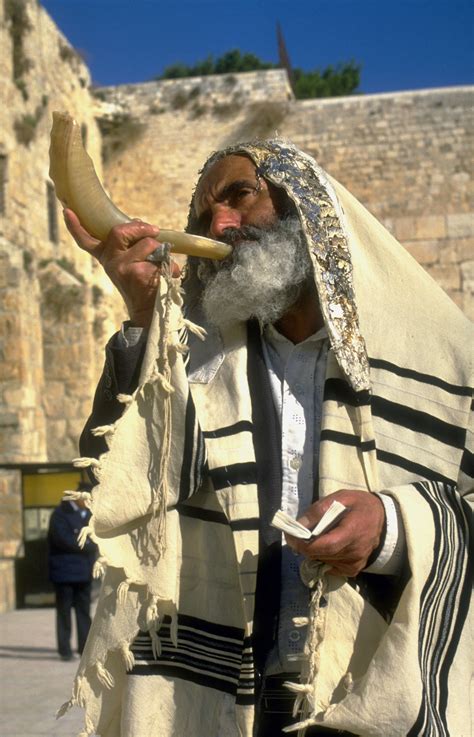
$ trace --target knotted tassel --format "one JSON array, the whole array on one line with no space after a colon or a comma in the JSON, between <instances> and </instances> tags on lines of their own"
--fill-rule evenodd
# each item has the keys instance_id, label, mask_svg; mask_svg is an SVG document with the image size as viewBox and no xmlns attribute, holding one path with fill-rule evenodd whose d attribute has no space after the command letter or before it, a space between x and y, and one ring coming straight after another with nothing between
<instances>
[{"instance_id":1,"label":"knotted tassel","mask_svg":"<svg viewBox=\"0 0 474 737\"><path fill-rule=\"evenodd\" d=\"M153 627L148 630L150 635L152 647L152 651L154 659L157 660L160 655L162 650L161 645L161 641L156 631Z\"/></svg>"},{"instance_id":2,"label":"knotted tassel","mask_svg":"<svg viewBox=\"0 0 474 737\"><path fill-rule=\"evenodd\" d=\"M298 617L292 620L300 626L309 625L309 629L305 647L305 654L309 659L306 683L302 684L285 683L286 687L298 694L294 704L293 714L295 718L300 708L302 718L300 722L284 728L284 732L298 732L298 737L303 737L307 727L315 724L313 711L315 702L314 685L320 665L320 646L323 636L325 611L321 606L321 600L326 591L327 585L325 574L329 569L328 565L306 559L302 564L300 570L301 580L311 589L310 608L310 618Z\"/></svg>"},{"instance_id":3,"label":"knotted tassel","mask_svg":"<svg viewBox=\"0 0 474 737\"><path fill-rule=\"evenodd\" d=\"M84 708L85 704L85 699L84 688L85 680L86 680L84 676L77 676L73 688L73 699L78 706Z\"/></svg>"},{"instance_id":4,"label":"knotted tassel","mask_svg":"<svg viewBox=\"0 0 474 737\"><path fill-rule=\"evenodd\" d=\"M83 457L74 458L72 462L75 467L80 468L88 468L86 467L96 468L100 466L100 463L98 459L94 458Z\"/></svg>"},{"instance_id":5,"label":"knotted tassel","mask_svg":"<svg viewBox=\"0 0 474 737\"><path fill-rule=\"evenodd\" d=\"M71 699L66 702L63 703L56 713L56 719L58 719L65 715L74 705L72 697Z\"/></svg>"},{"instance_id":6,"label":"knotted tassel","mask_svg":"<svg viewBox=\"0 0 474 737\"><path fill-rule=\"evenodd\" d=\"M112 435L115 431L115 426L112 424L106 425L98 426L90 430L93 435L97 437L108 435Z\"/></svg>"},{"instance_id":7,"label":"knotted tassel","mask_svg":"<svg viewBox=\"0 0 474 737\"><path fill-rule=\"evenodd\" d=\"M289 733L298 731L298 737L304 737L304 733L307 728L315 725L313 718L308 718L292 725L282 728L282 732Z\"/></svg>"},{"instance_id":8,"label":"knotted tassel","mask_svg":"<svg viewBox=\"0 0 474 737\"><path fill-rule=\"evenodd\" d=\"M117 589L117 600L120 605L124 606L126 602L127 595L129 590L129 585L130 585L128 580L123 580L119 585Z\"/></svg>"},{"instance_id":9,"label":"knotted tassel","mask_svg":"<svg viewBox=\"0 0 474 737\"><path fill-rule=\"evenodd\" d=\"M170 296L172 300L177 306L181 307L183 304L183 300L184 290L181 286L180 279L171 279L170 281L169 288Z\"/></svg>"},{"instance_id":10,"label":"knotted tassel","mask_svg":"<svg viewBox=\"0 0 474 737\"><path fill-rule=\"evenodd\" d=\"M105 573L106 565L106 558L101 556L95 561L92 574L94 579L99 579L103 577Z\"/></svg>"},{"instance_id":11,"label":"knotted tassel","mask_svg":"<svg viewBox=\"0 0 474 737\"><path fill-rule=\"evenodd\" d=\"M290 682L286 682L282 685L297 695L295 701L293 708L292 715L295 719L303 703L308 697L312 692L312 688L310 684L303 684Z\"/></svg>"},{"instance_id":12,"label":"knotted tassel","mask_svg":"<svg viewBox=\"0 0 474 737\"><path fill-rule=\"evenodd\" d=\"M186 355L189 351L189 346L188 346L184 343L183 343L178 340L170 339L168 343L169 347L174 350L178 353L182 355Z\"/></svg>"},{"instance_id":13,"label":"knotted tassel","mask_svg":"<svg viewBox=\"0 0 474 737\"><path fill-rule=\"evenodd\" d=\"M293 692L299 694L299 693L308 694L312 692L312 686L309 684L294 683L286 680L283 684L284 687Z\"/></svg>"},{"instance_id":14,"label":"knotted tassel","mask_svg":"<svg viewBox=\"0 0 474 737\"><path fill-rule=\"evenodd\" d=\"M98 679L101 683L104 686L109 690L113 688L115 684L115 681L111 673L107 670L103 664L98 661L95 665Z\"/></svg>"},{"instance_id":15,"label":"knotted tassel","mask_svg":"<svg viewBox=\"0 0 474 737\"><path fill-rule=\"evenodd\" d=\"M157 620L159 620L158 603L158 597L151 595L150 598L150 602L148 605L145 616L146 620L147 628L149 629L156 624Z\"/></svg>"},{"instance_id":16,"label":"knotted tassel","mask_svg":"<svg viewBox=\"0 0 474 737\"><path fill-rule=\"evenodd\" d=\"M184 318L183 321L184 326L191 332L197 336L200 340L204 341L207 335L207 331L200 326L192 322L188 319Z\"/></svg>"},{"instance_id":17,"label":"knotted tassel","mask_svg":"<svg viewBox=\"0 0 474 737\"><path fill-rule=\"evenodd\" d=\"M91 497L90 492L80 491L66 490L63 494L62 499L65 501L75 501L82 500L86 502L90 501Z\"/></svg>"},{"instance_id":18,"label":"knotted tassel","mask_svg":"<svg viewBox=\"0 0 474 737\"><path fill-rule=\"evenodd\" d=\"M129 645L126 643L121 646L120 651L121 654L125 663L126 671L128 672L132 670L135 665L135 658L133 653L130 649Z\"/></svg>"},{"instance_id":19,"label":"knotted tassel","mask_svg":"<svg viewBox=\"0 0 474 737\"><path fill-rule=\"evenodd\" d=\"M132 395L125 394L123 393L119 393L116 397L117 401L127 406L131 404L133 400L134 399Z\"/></svg>"},{"instance_id":20,"label":"knotted tassel","mask_svg":"<svg viewBox=\"0 0 474 737\"><path fill-rule=\"evenodd\" d=\"M93 528L89 526L84 526L81 530L78 535L77 540L78 546L82 549L85 545L87 541L87 538L93 534Z\"/></svg>"},{"instance_id":21,"label":"knotted tassel","mask_svg":"<svg viewBox=\"0 0 474 737\"><path fill-rule=\"evenodd\" d=\"M171 394L175 391L172 385L168 379L161 373L157 372L153 378L161 387L166 394Z\"/></svg>"}]
</instances>

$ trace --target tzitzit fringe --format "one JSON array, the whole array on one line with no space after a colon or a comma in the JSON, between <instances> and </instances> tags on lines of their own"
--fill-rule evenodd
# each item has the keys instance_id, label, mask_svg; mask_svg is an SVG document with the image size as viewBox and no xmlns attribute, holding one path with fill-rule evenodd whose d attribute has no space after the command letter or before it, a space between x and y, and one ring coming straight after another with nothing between
<instances>
[{"instance_id":1,"label":"tzitzit fringe","mask_svg":"<svg viewBox=\"0 0 474 737\"><path fill-rule=\"evenodd\" d=\"M302 566L302 578L312 591L310 601L309 629L305 646L305 654L308 659L308 669L304 685L285 681L284 686L296 694L293 712L295 718L301 709L300 721L283 729L284 733L297 732L297 737L304 737L306 730L309 726L314 726L315 684L320 662L320 647L323 637L325 611L321 606L321 601L326 592L327 582L325 574L329 566L313 561L306 560ZM299 626L306 624L306 618L301 618Z\"/></svg>"},{"instance_id":2,"label":"tzitzit fringe","mask_svg":"<svg viewBox=\"0 0 474 737\"><path fill-rule=\"evenodd\" d=\"M158 528L155 541L157 554L161 557L165 550L166 538L166 506L168 495L168 468L171 449L171 394L173 390L171 382L171 371L168 352L169 348L169 332L172 301L181 298L171 275L170 260L169 255L167 259L162 265L161 274L166 283L166 293L162 299L159 292L156 304L159 305L160 332L158 344L158 354L152 380L158 387L155 395L158 406L157 411L163 422L162 442L159 451L159 457L156 472L156 484L150 509L152 515L158 519Z\"/></svg>"}]
</instances>

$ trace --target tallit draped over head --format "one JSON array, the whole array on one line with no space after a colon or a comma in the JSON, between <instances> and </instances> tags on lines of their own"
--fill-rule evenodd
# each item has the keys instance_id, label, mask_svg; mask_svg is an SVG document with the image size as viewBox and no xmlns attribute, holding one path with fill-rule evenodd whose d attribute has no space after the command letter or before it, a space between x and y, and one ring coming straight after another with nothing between
<instances>
[{"instance_id":1,"label":"tallit draped over head","mask_svg":"<svg viewBox=\"0 0 474 737\"><path fill-rule=\"evenodd\" d=\"M320 438L319 497L343 488L389 493L399 505L406 533L407 573L404 581L379 583L373 575L373 590L397 591L391 611L360 587L308 565L303 573L312 593L303 683L291 685L302 708L296 730L315 723L369 737L448 737L468 734L469 706L465 694L472 648L468 613L471 594L467 553L471 453L464 448L469 437L472 367L465 348L473 343L469 322L434 282L373 216L308 156L287 142L273 140L237 145L211 156L203 171L228 154L244 154L254 162L258 175L285 191L295 207L313 265L315 283L330 342ZM129 396L120 396L126 411L116 423L95 430L106 438L108 451L98 459L80 459L80 464L92 466L99 482L92 492L90 532L101 552L97 573L105 573L97 611L67 709L75 703L86 707L85 736L97 733L101 737L173 737L190 733L196 737L252 737L255 707L252 638L259 545L259 456L254 434L256 388L249 376L250 330L245 322L205 333L199 307L196 262L191 258L183 297L179 281L167 276L161 282L138 388ZM192 233L197 224L192 201L187 229Z\"/></svg>"}]
</instances>

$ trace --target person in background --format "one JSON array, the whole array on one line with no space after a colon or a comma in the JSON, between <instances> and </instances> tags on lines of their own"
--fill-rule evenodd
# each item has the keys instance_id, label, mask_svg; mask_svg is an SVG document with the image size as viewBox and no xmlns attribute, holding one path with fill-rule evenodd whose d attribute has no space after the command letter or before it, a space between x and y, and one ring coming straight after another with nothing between
<instances>
[{"instance_id":1,"label":"person in background","mask_svg":"<svg viewBox=\"0 0 474 737\"><path fill-rule=\"evenodd\" d=\"M85 501L81 499L77 501L62 501L56 508L51 516L48 534L48 559L49 577L55 588L56 602L56 629L58 653L62 660L69 661L74 658L71 646L71 609L75 610L77 633L77 652L82 654L91 624L90 610L92 579L92 570L96 555L97 546L88 539L82 549L79 545L77 539L82 528L88 525L91 514L87 508ZM90 492L92 485L81 481L76 490Z\"/></svg>"}]
</instances>

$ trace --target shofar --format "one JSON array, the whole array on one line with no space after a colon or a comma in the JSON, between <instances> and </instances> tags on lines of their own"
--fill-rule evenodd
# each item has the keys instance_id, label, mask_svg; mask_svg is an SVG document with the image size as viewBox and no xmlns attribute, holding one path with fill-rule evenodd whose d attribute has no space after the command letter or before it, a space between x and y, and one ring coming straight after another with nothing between
<instances>
[{"instance_id":1,"label":"shofar","mask_svg":"<svg viewBox=\"0 0 474 737\"><path fill-rule=\"evenodd\" d=\"M119 210L106 194L96 173L93 162L83 145L80 127L68 113L53 112L53 124L51 132L50 157L50 176L54 183L57 196L61 203L75 212L85 229L93 236L101 240L105 239L112 227L128 222L132 219ZM219 260L226 258L232 251L231 246L203 237L170 230L160 230L158 241L171 243L171 252Z\"/></svg>"}]
</instances>

